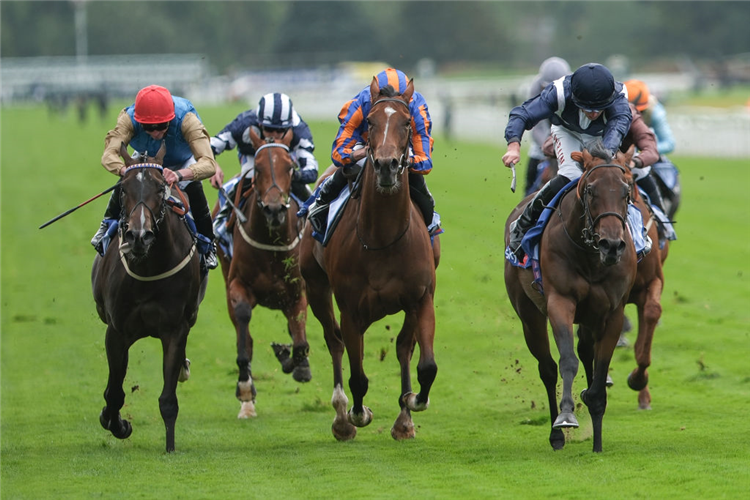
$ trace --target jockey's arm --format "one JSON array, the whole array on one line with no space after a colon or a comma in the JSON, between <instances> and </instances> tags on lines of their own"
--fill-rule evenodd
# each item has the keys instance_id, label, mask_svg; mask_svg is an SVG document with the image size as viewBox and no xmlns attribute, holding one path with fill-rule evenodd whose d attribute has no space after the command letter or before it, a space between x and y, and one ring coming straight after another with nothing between
<instances>
[{"instance_id":1,"label":"jockey's arm","mask_svg":"<svg viewBox=\"0 0 750 500\"><path fill-rule=\"evenodd\" d=\"M198 181L209 178L214 175L218 166L211 149L210 137L206 129L195 114L189 113L183 118L182 125L182 135L188 143L196 161L186 169L179 170L185 180L192 179Z\"/></svg>"},{"instance_id":2,"label":"jockey's arm","mask_svg":"<svg viewBox=\"0 0 750 500\"><path fill-rule=\"evenodd\" d=\"M116 125L114 129L109 131L105 138L105 148L102 157L101 162L105 169L114 174L120 176L124 172L125 166L124 162L120 155L120 149L122 144L128 145L135 134L135 131L129 116L123 109L118 116Z\"/></svg>"}]
</instances>

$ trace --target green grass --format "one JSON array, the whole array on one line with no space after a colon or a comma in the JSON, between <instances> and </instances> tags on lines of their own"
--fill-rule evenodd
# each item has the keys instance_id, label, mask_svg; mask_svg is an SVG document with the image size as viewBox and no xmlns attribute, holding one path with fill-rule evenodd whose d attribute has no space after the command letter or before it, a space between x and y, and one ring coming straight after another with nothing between
<instances>
[{"instance_id":1,"label":"green grass","mask_svg":"<svg viewBox=\"0 0 750 500\"><path fill-rule=\"evenodd\" d=\"M88 278L94 253L88 242L98 225L106 200L102 198L40 232L38 225L110 186L116 180L99 165L104 134L114 124L115 110L106 119L81 125L72 117L49 117L42 108L6 108L2 109L1 401L1 494L3 498L329 498L333 497L522 498L631 498L742 498L750 487L750 431L750 373L747 356L750 333L750 201L750 173L744 160L674 157L682 173L683 205L678 215L678 236L667 261L662 320L655 336L651 374L652 411L637 411L636 393L627 388L625 378L634 366L632 350L616 350L612 366L614 380L604 421L604 453L592 454L591 427L585 407L579 411L580 430L569 431L565 449L554 453L548 443L549 421L543 387L503 288L501 236L505 218L519 197L509 191L510 172L500 166L500 146L436 140L435 167L428 180L446 228L436 296L436 358L439 368L428 411L413 415L418 437L411 442L394 442L388 432L398 412L399 377L393 339L400 326L400 315L373 324L365 337L365 366L371 385L365 401L376 417L352 442L339 443L331 436L331 365L319 325L311 315L307 327L313 381L301 386L280 371L269 344L287 337L281 313L257 308L251 324L256 350L253 367L258 393L256 420L237 421L235 342L219 272L214 272L187 348L193 377L177 389L180 403L175 454L164 454L164 430L156 401L161 390L161 348L155 339L140 340L131 350L123 415L133 423L133 436L121 442L102 429L98 421L107 374L103 325L96 316ZM328 165L327 150L335 132L334 123L311 123L322 168ZM210 132L215 132L240 111L237 107L200 109ZM218 159L229 176L237 171L236 156L229 152ZM574 393L583 389L583 370L579 370ZM205 184L211 202L217 194Z\"/></svg>"}]
</instances>

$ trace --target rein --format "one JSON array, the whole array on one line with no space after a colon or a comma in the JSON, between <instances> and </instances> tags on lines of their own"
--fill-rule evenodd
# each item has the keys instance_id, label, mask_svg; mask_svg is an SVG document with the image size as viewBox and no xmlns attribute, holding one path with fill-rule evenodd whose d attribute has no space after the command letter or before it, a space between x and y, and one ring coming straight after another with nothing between
<instances>
[{"instance_id":1,"label":"rein","mask_svg":"<svg viewBox=\"0 0 750 500\"><path fill-rule=\"evenodd\" d=\"M567 237L574 245L580 249L594 253L599 249L597 241L599 235L595 231L596 224L602 219L608 216L613 216L619 219L622 225L623 229L626 229L626 222L622 214L615 212L603 212L594 218L592 217L590 207L586 196L579 196L579 200L584 210L585 225L581 231L581 236L586 247L579 245L571 236L568 231L561 209L561 202L558 206L557 212L562 222L563 229ZM598 165L588 170L579 181L579 186L586 181L589 175L595 170L599 168L610 168L615 167L620 169L623 173L627 173L626 168L618 164L608 163Z\"/></svg>"},{"instance_id":2,"label":"rein","mask_svg":"<svg viewBox=\"0 0 750 500\"><path fill-rule=\"evenodd\" d=\"M160 280L174 275L184 268L190 261L196 249L196 244L194 238L190 251L186 257L172 269L154 276L142 276L137 274L130 269L127 263L126 253L122 250L126 245L124 242L123 233L127 226L127 222L139 205L143 204L150 214L154 224L154 235L158 234L161 224L165 217L168 203L166 198L162 198L161 209L158 217L155 216L153 212L143 199L141 198L136 204L126 218L122 217L120 226L119 245L118 249L123 266L129 276L139 281L147 282ZM125 174L131 170L148 168L158 170L163 173L163 166L156 164L144 163L134 165L126 169ZM177 185L179 195L185 204L183 210L175 206L171 207L174 212L180 215L184 215L187 211L187 201L183 192Z\"/></svg>"}]
</instances>

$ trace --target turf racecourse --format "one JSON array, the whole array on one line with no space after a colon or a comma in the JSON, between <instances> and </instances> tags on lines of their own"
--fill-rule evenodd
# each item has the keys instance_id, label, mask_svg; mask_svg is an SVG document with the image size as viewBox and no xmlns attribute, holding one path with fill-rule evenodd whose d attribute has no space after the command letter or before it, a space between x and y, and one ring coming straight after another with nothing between
<instances>
[{"instance_id":1,"label":"turf racecourse","mask_svg":"<svg viewBox=\"0 0 750 500\"><path fill-rule=\"evenodd\" d=\"M509 191L510 172L500 166L501 146L435 140L435 170L427 178L446 227L436 295L436 358L439 369L428 412L413 414L418 436L410 442L394 442L388 432L398 412L399 379L393 339L401 325L399 315L372 325L365 338L365 367L371 386L365 400L375 418L352 442L339 443L331 436L331 364L319 325L311 315L307 327L313 381L301 386L281 372L268 344L287 339L282 314L257 308L251 324L257 348L253 365L258 392L256 420L237 421L235 342L218 271L214 272L187 348L192 364L192 379L178 387L180 410L176 428L176 453L164 453L164 430L157 401L161 388L161 347L155 339L143 339L132 347L123 413L133 424L133 436L119 442L97 422L107 375L103 325L96 315L88 278L94 253L88 242L107 203L104 197L40 232L38 225L109 187L116 180L99 165L104 134L114 124L116 109L102 122L95 116L80 125L73 114L50 117L42 107L2 109L2 193L1 482L1 498L329 498L333 497L522 498L739 498L750 490L750 369L747 361L750 337L750 173L747 162L673 156L682 171L683 203L677 223L678 237L667 260L662 322L656 331L651 370L652 411L637 411L636 393L626 387L625 378L634 365L631 349L615 351L603 438L604 453L593 455L589 413L579 408L580 429L568 432L566 449L554 453L548 443L549 425L544 389L504 290L500 241L505 218L519 197ZM241 110L238 106L199 111L213 134ZM311 123L323 168L336 124ZM218 159L230 176L237 171L236 157L229 151ZM584 387L581 368L574 387L576 397ZM205 184L206 193L212 201L217 193Z\"/></svg>"}]
</instances>

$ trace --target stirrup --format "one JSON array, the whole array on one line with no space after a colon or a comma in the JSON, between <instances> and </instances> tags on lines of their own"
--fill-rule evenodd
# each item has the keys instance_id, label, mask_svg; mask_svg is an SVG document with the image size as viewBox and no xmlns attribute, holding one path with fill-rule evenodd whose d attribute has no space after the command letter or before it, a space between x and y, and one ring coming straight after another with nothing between
<instances>
[{"instance_id":1,"label":"stirrup","mask_svg":"<svg viewBox=\"0 0 750 500\"><path fill-rule=\"evenodd\" d=\"M317 233L324 234L326 227L326 221L329 208L329 204L325 203L319 203L318 199L314 204L310 206L307 217L310 221L312 227Z\"/></svg>"}]
</instances>

